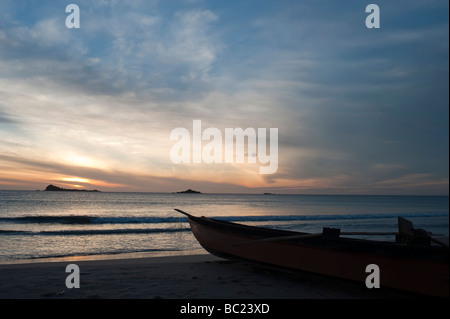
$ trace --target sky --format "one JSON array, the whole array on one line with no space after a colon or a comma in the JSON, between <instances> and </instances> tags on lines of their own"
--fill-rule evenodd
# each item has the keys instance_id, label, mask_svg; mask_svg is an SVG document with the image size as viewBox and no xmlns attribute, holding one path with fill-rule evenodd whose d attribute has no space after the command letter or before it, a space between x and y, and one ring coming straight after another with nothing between
<instances>
[{"instance_id":1,"label":"sky","mask_svg":"<svg viewBox=\"0 0 450 319\"><path fill-rule=\"evenodd\" d=\"M0 4L0 190L43 190L49 183L67 188L94 189L110 191L174 192L191 188L203 192L226 193L359 194L449 195L449 2L441 0L372 1L267 0L263 1L151 0L102 0L98 1L2 0ZM169 154L177 141L169 139L172 130L182 127L193 133L193 120L201 120L202 129L215 128L224 134L226 128L278 128L278 168L274 174L260 174L260 163L251 163L247 152L245 163L173 163ZM380 28L367 29L365 8L370 3L376 3L380 10ZM80 28L66 28L66 6L72 3L80 8Z\"/></svg>"}]
</instances>

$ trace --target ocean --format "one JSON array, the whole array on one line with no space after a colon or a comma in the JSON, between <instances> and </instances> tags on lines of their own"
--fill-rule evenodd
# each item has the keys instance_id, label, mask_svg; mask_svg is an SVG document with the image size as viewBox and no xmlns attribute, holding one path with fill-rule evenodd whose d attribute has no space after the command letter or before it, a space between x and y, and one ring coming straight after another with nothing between
<instances>
[{"instance_id":1,"label":"ocean","mask_svg":"<svg viewBox=\"0 0 450 319\"><path fill-rule=\"evenodd\" d=\"M323 227L339 228L343 231L362 231L393 232L397 230L397 217L401 216L412 221L415 228L423 228L434 233L449 235L449 196L374 196L352 195L329 195L197 194L84 192L7 191L0 191L0 263L33 262L68 257L90 257L115 256L119 258L128 254L195 254L203 251L191 233L186 217L173 210L178 208L197 216L205 216L252 225L307 232L320 232ZM382 240L393 240L392 236L371 238Z\"/></svg>"}]
</instances>

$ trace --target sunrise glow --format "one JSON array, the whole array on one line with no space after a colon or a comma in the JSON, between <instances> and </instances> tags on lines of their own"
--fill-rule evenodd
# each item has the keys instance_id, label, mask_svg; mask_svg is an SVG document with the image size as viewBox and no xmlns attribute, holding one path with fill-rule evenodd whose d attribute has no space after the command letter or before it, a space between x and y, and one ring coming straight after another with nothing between
<instances>
[{"instance_id":1,"label":"sunrise glow","mask_svg":"<svg viewBox=\"0 0 450 319\"><path fill-rule=\"evenodd\" d=\"M74 177L72 178L61 178L61 181L68 182L75 182L86 183L90 183L90 180L82 178Z\"/></svg>"}]
</instances>

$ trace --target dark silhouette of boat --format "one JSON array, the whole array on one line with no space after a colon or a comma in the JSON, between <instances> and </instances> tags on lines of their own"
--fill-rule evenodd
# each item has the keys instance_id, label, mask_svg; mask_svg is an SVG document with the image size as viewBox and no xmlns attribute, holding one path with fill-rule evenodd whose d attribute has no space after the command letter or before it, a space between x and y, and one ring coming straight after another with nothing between
<instances>
[{"instance_id":1,"label":"dark silhouette of boat","mask_svg":"<svg viewBox=\"0 0 450 319\"><path fill-rule=\"evenodd\" d=\"M250 261L285 268L316 273L365 283L370 273L366 272L366 267L373 264L378 265L381 288L387 287L417 293L443 297L449 297L449 252L448 243L432 238L429 233L413 228L411 222L399 217L399 233L345 233L333 228L324 228L322 233L312 234L244 225L205 217L197 217L177 209L175 210L187 216L194 236L207 251L217 256L229 259ZM358 235L356 234L375 235L396 234L396 241L391 242L344 237L340 235Z\"/></svg>"}]
</instances>

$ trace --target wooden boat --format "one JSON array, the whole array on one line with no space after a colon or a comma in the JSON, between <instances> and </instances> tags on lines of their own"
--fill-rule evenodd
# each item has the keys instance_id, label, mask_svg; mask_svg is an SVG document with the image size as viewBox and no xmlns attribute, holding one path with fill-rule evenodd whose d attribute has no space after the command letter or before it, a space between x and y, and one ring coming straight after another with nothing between
<instances>
[{"instance_id":1,"label":"wooden boat","mask_svg":"<svg viewBox=\"0 0 450 319\"><path fill-rule=\"evenodd\" d=\"M188 217L192 232L201 245L210 253L223 258L243 260L261 263L279 267L316 273L324 275L359 281L365 283L370 273L366 272L366 266L373 264L379 267L380 286L398 289L416 293L444 297L449 297L449 250L445 243L439 242L443 245L431 244L421 236L410 236L422 232L412 228L412 224L408 221L399 219L402 226L408 230L400 229L396 242L391 242L344 237L340 235L352 235L357 233L340 233L339 229L324 228L323 232L319 234L312 234L250 226L203 217L196 217L180 210L175 209Z\"/></svg>"}]
</instances>

